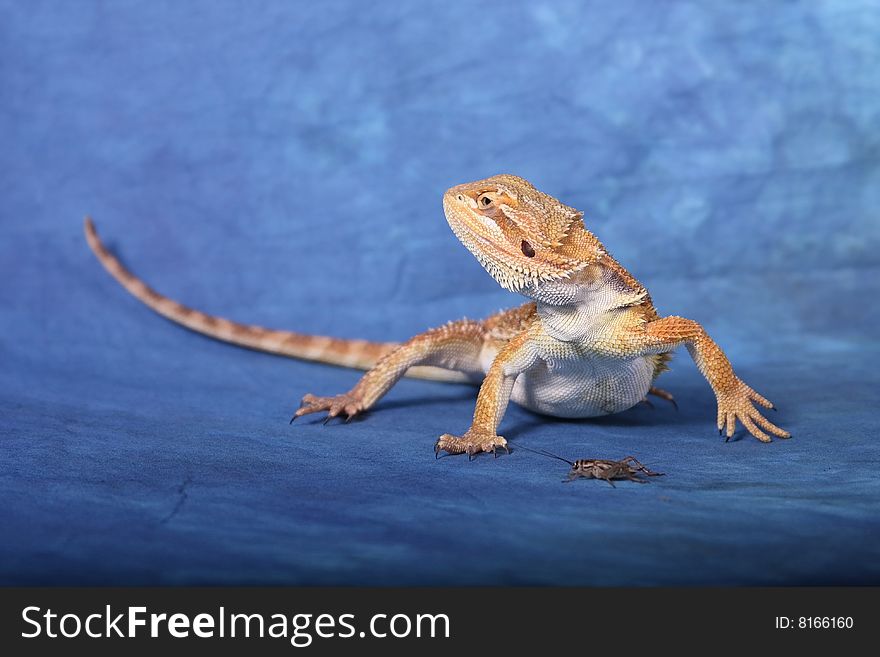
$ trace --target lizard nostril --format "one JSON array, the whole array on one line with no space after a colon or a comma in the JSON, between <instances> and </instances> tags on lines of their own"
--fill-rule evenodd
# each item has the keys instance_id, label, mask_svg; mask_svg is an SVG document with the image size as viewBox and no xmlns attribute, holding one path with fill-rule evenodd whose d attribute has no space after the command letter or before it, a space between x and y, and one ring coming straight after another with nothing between
<instances>
[{"instance_id":1,"label":"lizard nostril","mask_svg":"<svg viewBox=\"0 0 880 657\"><path fill-rule=\"evenodd\" d=\"M457 197L457 200L461 202L464 200L462 195L459 194Z\"/></svg>"}]
</instances>

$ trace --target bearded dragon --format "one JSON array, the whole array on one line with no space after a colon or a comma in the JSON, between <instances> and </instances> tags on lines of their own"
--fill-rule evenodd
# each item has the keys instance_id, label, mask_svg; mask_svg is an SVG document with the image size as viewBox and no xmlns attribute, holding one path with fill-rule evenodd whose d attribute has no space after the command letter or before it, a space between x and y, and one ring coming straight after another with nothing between
<instances>
[{"instance_id":1,"label":"bearded dragon","mask_svg":"<svg viewBox=\"0 0 880 657\"><path fill-rule=\"evenodd\" d=\"M672 395L652 385L678 346L684 345L717 397L717 429L730 440L739 421L758 441L771 442L770 434L787 439L791 435L765 418L756 406L776 410L774 405L738 378L725 354L698 322L676 316L660 317L646 288L616 261L584 223L583 213L536 189L531 183L514 175L500 175L450 188L442 197L446 219L454 234L502 287L531 299L528 303L478 321L463 319L426 331L402 343L379 343L308 335L241 324L194 310L159 294L127 270L101 243L91 220L86 217L85 230L89 246L110 274L134 296L163 316L194 331L244 347L307 360L368 370L350 391L333 396L305 395L290 421L307 414L327 412L326 420L343 415L347 420L372 408L404 375L451 381L481 382L471 427L461 435L443 434L435 444L435 453L469 454L507 449L507 441L496 432L510 400L536 413L565 418L586 418L625 411L652 394L673 401Z\"/></svg>"}]
</instances>

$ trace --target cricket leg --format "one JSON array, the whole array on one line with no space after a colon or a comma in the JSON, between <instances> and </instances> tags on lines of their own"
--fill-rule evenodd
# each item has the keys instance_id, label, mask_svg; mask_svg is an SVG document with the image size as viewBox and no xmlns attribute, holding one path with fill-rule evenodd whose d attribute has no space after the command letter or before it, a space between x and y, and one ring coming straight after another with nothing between
<instances>
[{"instance_id":1,"label":"cricket leg","mask_svg":"<svg viewBox=\"0 0 880 657\"><path fill-rule=\"evenodd\" d=\"M371 407L401 379L410 367L426 365L470 373L480 373L479 355L483 346L485 333L484 322L460 320L418 335L403 343L383 357L349 392L329 397L321 397L310 394L304 395L300 408L295 412L290 422L303 415L325 411L329 412L325 422L341 414L345 414L348 420Z\"/></svg>"},{"instance_id":2,"label":"cricket leg","mask_svg":"<svg viewBox=\"0 0 880 657\"><path fill-rule=\"evenodd\" d=\"M495 455L497 447L508 451L507 441L496 433L501 420L507 407L516 377L534 364L537 358L533 348L531 331L527 329L514 337L498 352L480 388L471 426L463 436L456 436L449 434L442 435L435 444L435 455L442 451L452 454L468 454L469 458L480 452L491 452Z\"/></svg>"},{"instance_id":3,"label":"cricket leg","mask_svg":"<svg viewBox=\"0 0 880 657\"><path fill-rule=\"evenodd\" d=\"M622 464L627 464L631 463L635 465L635 470L644 474L648 476L662 476L665 474L657 472L651 470L644 465L633 456L627 456L619 462Z\"/></svg>"}]
</instances>

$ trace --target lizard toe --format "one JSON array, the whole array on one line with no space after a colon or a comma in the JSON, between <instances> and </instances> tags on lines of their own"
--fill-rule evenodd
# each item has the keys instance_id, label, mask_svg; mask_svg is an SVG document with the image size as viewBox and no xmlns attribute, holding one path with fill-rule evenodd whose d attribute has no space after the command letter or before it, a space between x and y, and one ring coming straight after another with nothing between
<instances>
[{"instance_id":1,"label":"lizard toe","mask_svg":"<svg viewBox=\"0 0 880 657\"><path fill-rule=\"evenodd\" d=\"M328 416L322 421L325 425L332 419L345 413L346 422L365 409L360 397L351 393L347 393L330 397L321 397L310 394L304 396L300 405L291 418L291 423L297 418L304 415L326 411Z\"/></svg>"},{"instance_id":2,"label":"lizard toe","mask_svg":"<svg viewBox=\"0 0 880 657\"><path fill-rule=\"evenodd\" d=\"M467 454L471 461L479 452L492 453L497 457L497 449L503 449L509 454L508 442L501 436L468 431L465 435L460 437L449 434L443 434L435 444L435 457L441 450L451 454Z\"/></svg>"}]
</instances>

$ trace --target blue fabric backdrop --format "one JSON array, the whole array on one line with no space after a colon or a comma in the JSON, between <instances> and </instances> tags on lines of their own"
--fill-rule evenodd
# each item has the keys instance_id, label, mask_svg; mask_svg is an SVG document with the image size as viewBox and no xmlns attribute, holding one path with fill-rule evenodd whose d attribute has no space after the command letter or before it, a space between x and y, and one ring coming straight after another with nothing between
<instances>
[{"instance_id":1,"label":"blue fabric backdrop","mask_svg":"<svg viewBox=\"0 0 880 657\"><path fill-rule=\"evenodd\" d=\"M876 2L263 2L0 2L0 531L0 583L621 584L741 584L880 583L880 451L877 434L880 157L880 11ZM714 397L683 350L661 383L677 395L682 410L640 408L596 421L555 421L511 407L501 429L516 451L497 459L433 458L436 436L466 429L475 395L473 388L405 380L365 420L342 426L286 423L302 394L344 392L359 374L236 349L184 331L150 313L109 279L85 246L81 223L89 212L119 256L158 290L205 311L273 327L372 339L400 339L453 318L484 315L521 300L499 289L455 239L442 218L440 194L452 184L502 172L517 173L586 213L587 224L650 289L661 312L697 318L727 351L741 376L780 407L777 419L795 438L764 446L741 432L727 445L716 435ZM514 448L518 444L575 457L620 457L632 453L668 475L650 484L559 483L567 466Z\"/></svg>"}]
</instances>

